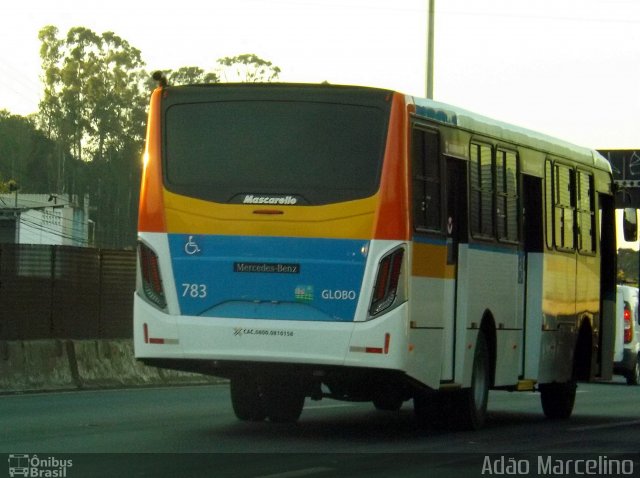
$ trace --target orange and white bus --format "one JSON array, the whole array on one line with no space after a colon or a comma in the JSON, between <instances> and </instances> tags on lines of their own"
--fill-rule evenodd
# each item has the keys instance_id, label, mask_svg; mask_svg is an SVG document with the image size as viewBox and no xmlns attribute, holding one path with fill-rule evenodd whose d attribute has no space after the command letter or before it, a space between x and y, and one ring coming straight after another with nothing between
<instances>
[{"instance_id":1,"label":"orange and white bus","mask_svg":"<svg viewBox=\"0 0 640 478\"><path fill-rule=\"evenodd\" d=\"M157 88L151 97L139 214L138 275L134 317L135 357L150 365L229 378L234 413L242 420L296 421L307 397L372 402L378 409L397 409L412 399L418 420L429 423L445 417L464 429L483 425L489 389L540 391L544 414L555 419L571 415L578 379L611 378L615 303L615 238L612 175L609 164L599 153L451 106L386 90L351 86L284 84L216 84Z\"/></svg>"}]
</instances>

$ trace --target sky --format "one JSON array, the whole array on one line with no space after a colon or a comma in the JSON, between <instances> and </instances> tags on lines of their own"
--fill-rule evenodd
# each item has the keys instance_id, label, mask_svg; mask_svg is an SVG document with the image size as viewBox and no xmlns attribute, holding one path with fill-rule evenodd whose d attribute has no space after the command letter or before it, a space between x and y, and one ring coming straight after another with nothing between
<instances>
[{"instance_id":1,"label":"sky","mask_svg":"<svg viewBox=\"0 0 640 478\"><path fill-rule=\"evenodd\" d=\"M395 89L411 95L424 96L428 0L193 0L185 2L122 0L97 1L91 0L8 0L0 12L0 108L22 116L36 111L41 92L38 31L46 25L55 25L63 36L73 26L84 26L98 33L112 31L140 50L149 71L195 65L212 71L218 58L252 52L281 68L280 81L354 84ZM435 0L434 99L596 149L640 149L640 0Z\"/></svg>"}]
</instances>

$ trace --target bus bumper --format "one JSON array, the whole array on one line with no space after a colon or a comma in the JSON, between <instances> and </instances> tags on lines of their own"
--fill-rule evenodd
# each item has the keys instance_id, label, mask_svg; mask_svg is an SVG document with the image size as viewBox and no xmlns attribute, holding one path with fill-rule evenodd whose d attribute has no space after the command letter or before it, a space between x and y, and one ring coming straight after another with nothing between
<instances>
[{"instance_id":1,"label":"bus bumper","mask_svg":"<svg viewBox=\"0 0 640 478\"><path fill-rule=\"evenodd\" d=\"M405 370L407 343L406 319L407 308L405 303L383 316L366 322L340 322L222 318L183 316L174 316L161 312L136 294L134 298L134 345L136 358L149 362L144 359L181 359L187 361L207 361L262 362L376 368Z\"/></svg>"}]
</instances>

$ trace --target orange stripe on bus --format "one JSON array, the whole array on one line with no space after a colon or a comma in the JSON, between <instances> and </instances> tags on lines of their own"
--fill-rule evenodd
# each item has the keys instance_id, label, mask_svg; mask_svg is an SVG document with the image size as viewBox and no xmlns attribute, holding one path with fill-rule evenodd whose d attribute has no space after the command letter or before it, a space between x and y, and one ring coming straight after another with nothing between
<instances>
[{"instance_id":1,"label":"orange stripe on bus","mask_svg":"<svg viewBox=\"0 0 640 478\"><path fill-rule=\"evenodd\" d=\"M381 174L380 199L375 220L375 228L373 237L377 239L400 240L408 240L410 223L408 197L408 164L406 160L407 149L405 97L395 92L392 97L392 104L383 169Z\"/></svg>"},{"instance_id":2,"label":"orange stripe on bus","mask_svg":"<svg viewBox=\"0 0 640 478\"><path fill-rule=\"evenodd\" d=\"M161 100L162 90L158 88L153 92L151 100L148 121L145 156L145 162L142 177L139 206L138 227L139 232L166 232L166 225L164 212L163 189L161 162Z\"/></svg>"}]
</instances>

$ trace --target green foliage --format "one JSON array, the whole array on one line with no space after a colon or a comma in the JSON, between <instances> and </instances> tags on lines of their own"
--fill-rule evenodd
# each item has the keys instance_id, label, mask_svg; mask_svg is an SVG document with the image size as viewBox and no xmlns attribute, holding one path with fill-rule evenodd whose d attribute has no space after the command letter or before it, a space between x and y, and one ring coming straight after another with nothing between
<instances>
[{"instance_id":1,"label":"green foliage","mask_svg":"<svg viewBox=\"0 0 640 478\"><path fill-rule=\"evenodd\" d=\"M269 61L263 59L254 54L243 54L231 57L225 57L218 60L221 70L220 76L227 82L270 82L276 80L281 72L280 68L274 65Z\"/></svg>"},{"instance_id":2,"label":"green foliage","mask_svg":"<svg viewBox=\"0 0 640 478\"><path fill-rule=\"evenodd\" d=\"M205 72L205 70L199 67L192 66L190 67L182 67L174 71L164 71L170 85L206 84L217 83L219 82L219 78L217 74L212 72Z\"/></svg>"},{"instance_id":3,"label":"green foliage","mask_svg":"<svg viewBox=\"0 0 640 478\"><path fill-rule=\"evenodd\" d=\"M3 177L13 178L21 187L21 192L38 193L56 191L57 175L55 157L56 146L54 142L48 139L35 125L33 119L16 115L12 115L6 111L0 111L0 192L8 192L6 185L3 181Z\"/></svg>"},{"instance_id":4,"label":"green foliage","mask_svg":"<svg viewBox=\"0 0 640 478\"><path fill-rule=\"evenodd\" d=\"M54 140L58 149L56 156L63 180L58 182L56 192L83 195L89 192L94 209L93 218L96 224L96 240L100 246L115 247L132 244L135 239L136 200L145 127L145 111L148 98L148 77L140 51L111 31L99 35L84 27L71 28L64 38L59 37L57 27L47 26L38 33L41 44L40 54L42 61L44 92L39 111L39 126L50 139Z\"/></svg>"},{"instance_id":5,"label":"green foliage","mask_svg":"<svg viewBox=\"0 0 640 478\"><path fill-rule=\"evenodd\" d=\"M140 51L130 46L127 42L111 32L98 35L88 29L81 27L71 28L64 39L58 37L58 30L51 25L40 30L39 38L42 43L40 52L43 70L44 95L40 105L40 126L77 159L87 161L104 159L125 149L127 141L141 141L144 130L144 105L146 101L145 82L148 75L145 70Z\"/></svg>"},{"instance_id":6,"label":"green foliage","mask_svg":"<svg viewBox=\"0 0 640 478\"><path fill-rule=\"evenodd\" d=\"M162 70L170 85L207 84L225 82L270 82L277 79L281 71L279 67L275 66L269 61L263 59L254 54L243 54L231 57L224 57L217 60L217 67L215 72L207 72L203 69L196 66L182 67L176 70Z\"/></svg>"},{"instance_id":7,"label":"green foliage","mask_svg":"<svg viewBox=\"0 0 640 478\"><path fill-rule=\"evenodd\" d=\"M635 284L636 286L639 282L639 252L631 249L618 249L617 264L618 269L617 274L619 283Z\"/></svg>"}]
</instances>

